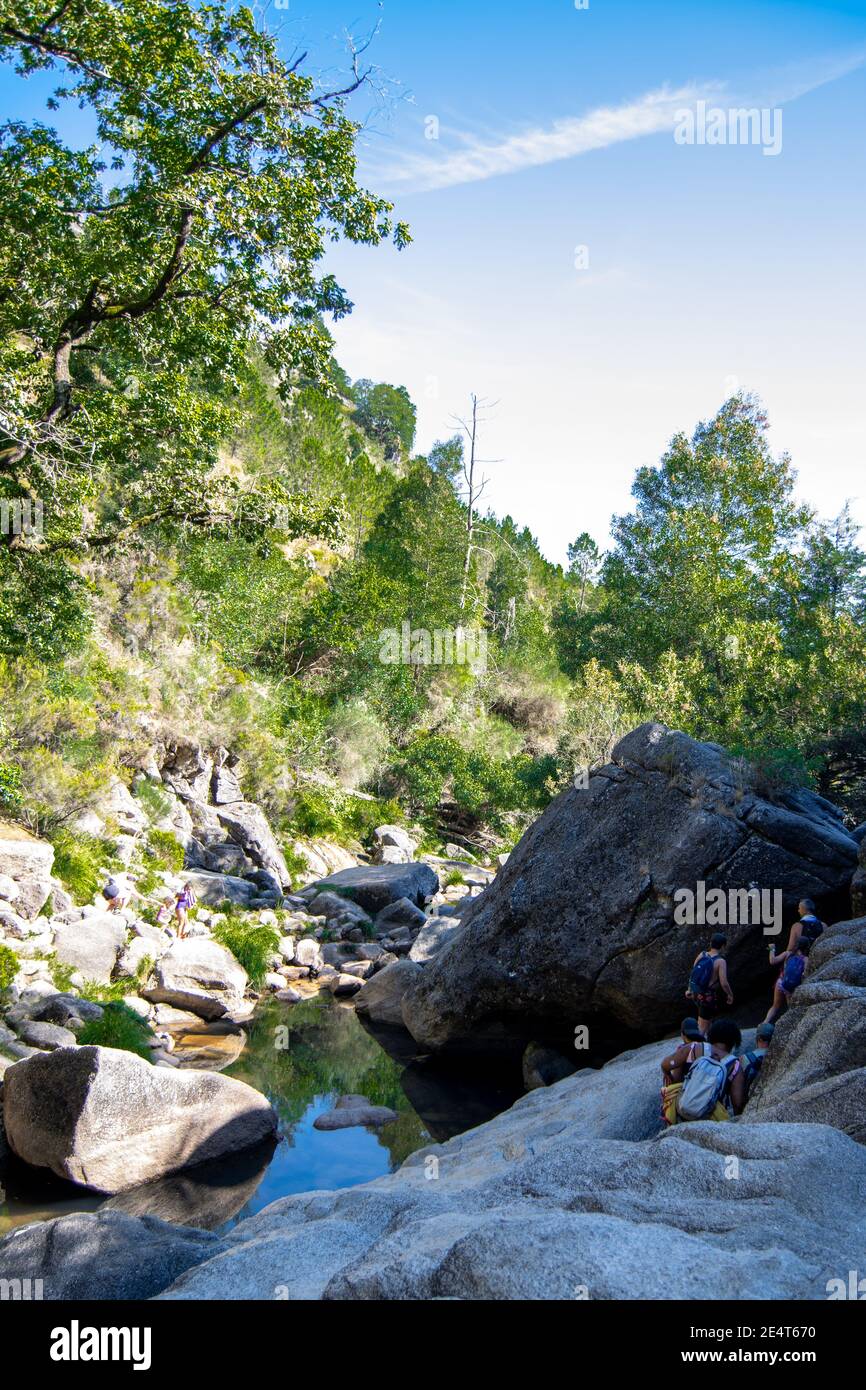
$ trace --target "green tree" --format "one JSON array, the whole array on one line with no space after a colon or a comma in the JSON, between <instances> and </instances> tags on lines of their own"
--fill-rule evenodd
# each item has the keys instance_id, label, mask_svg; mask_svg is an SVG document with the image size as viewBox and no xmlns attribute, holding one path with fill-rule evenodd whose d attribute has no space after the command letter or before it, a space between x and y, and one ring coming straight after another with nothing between
<instances>
[{"instance_id":1,"label":"green tree","mask_svg":"<svg viewBox=\"0 0 866 1390\"><path fill-rule=\"evenodd\" d=\"M303 71L302 60L282 61L273 37L258 29L251 10L183 0L65 0L0 0L0 55L26 76L43 69L57 70L59 83L51 103L75 102L91 111L97 141L84 151L71 148L48 124L7 121L0 129L0 477L5 493L45 502L43 550L112 543L156 517L208 525L234 508L232 477L216 482L212 468L233 420L230 398L253 350L268 363L283 394L297 377L327 378L331 343L321 315L344 315L352 305L333 277L318 270L326 245L339 236L371 245L391 236L399 247L409 239L405 224L392 222L391 205L358 185L355 158L356 124L346 115L345 98L368 78L358 54L346 82L326 91ZM315 520L302 510L298 529Z\"/></svg>"},{"instance_id":2,"label":"green tree","mask_svg":"<svg viewBox=\"0 0 866 1390\"><path fill-rule=\"evenodd\" d=\"M397 387L384 383L375 384L368 379L361 379L354 384L353 395L356 405L356 416L363 427L372 438L382 445L386 458L393 461L410 454L414 443L416 424L416 410L407 390L402 386Z\"/></svg>"}]
</instances>

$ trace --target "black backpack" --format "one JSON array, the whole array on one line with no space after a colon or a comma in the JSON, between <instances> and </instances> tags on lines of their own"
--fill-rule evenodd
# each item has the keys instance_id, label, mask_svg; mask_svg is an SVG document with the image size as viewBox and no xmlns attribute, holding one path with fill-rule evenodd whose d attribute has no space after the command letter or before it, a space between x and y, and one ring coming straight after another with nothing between
<instances>
[{"instance_id":1,"label":"black backpack","mask_svg":"<svg viewBox=\"0 0 866 1390\"><path fill-rule=\"evenodd\" d=\"M807 942L810 947L815 943L822 934L824 929L824 924L816 917L811 916L801 919L801 941Z\"/></svg>"}]
</instances>

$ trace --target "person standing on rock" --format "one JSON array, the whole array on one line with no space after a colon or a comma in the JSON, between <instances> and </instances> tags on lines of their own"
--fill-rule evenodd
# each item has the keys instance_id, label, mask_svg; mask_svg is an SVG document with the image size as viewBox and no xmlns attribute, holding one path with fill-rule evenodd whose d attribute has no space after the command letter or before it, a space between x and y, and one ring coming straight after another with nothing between
<instances>
[{"instance_id":1,"label":"person standing on rock","mask_svg":"<svg viewBox=\"0 0 866 1390\"><path fill-rule=\"evenodd\" d=\"M810 949L822 934L825 929L825 924L817 917L814 902L807 898L800 901L798 907L799 919L791 928L786 950L789 954L795 951L801 940L806 941Z\"/></svg>"},{"instance_id":2,"label":"person standing on rock","mask_svg":"<svg viewBox=\"0 0 866 1390\"><path fill-rule=\"evenodd\" d=\"M712 936L709 949L699 954L693 964L686 996L697 1004L699 1029L705 1037L713 1020L718 1014L720 993L724 993L728 1007L733 1006L734 996L729 984L726 962L722 953L728 941L724 934L717 933Z\"/></svg>"},{"instance_id":3,"label":"person standing on rock","mask_svg":"<svg viewBox=\"0 0 866 1390\"><path fill-rule=\"evenodd\" d=\"M775 946L770 946L770 966L782 965L782 968L776 981L772 1003L764 1021L765 1024L773 1024L790 1000L802 981L811 947L810 941L802 936L793 950L789 950L779 955L775 955Z\"/></svg>"},{"instance_id":4,"label":"person standing on rock","mask_svg":"<svg viewBox=\"0 0 866 1390\"><path fill-rule=\"evenodd\" d=\"M185 883L180 893L177 894L175 904L175 916L178 923L178 938L183 940L188 924L188 913L196 904L197 899L191 884Z\"/></svg>"}]
</instances>

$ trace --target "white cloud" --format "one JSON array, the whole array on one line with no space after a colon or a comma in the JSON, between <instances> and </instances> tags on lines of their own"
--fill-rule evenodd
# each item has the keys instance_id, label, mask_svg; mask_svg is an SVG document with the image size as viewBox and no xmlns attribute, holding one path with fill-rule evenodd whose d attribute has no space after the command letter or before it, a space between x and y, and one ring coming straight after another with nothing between
<instances>
[{"instance_id":1,"label":"white cloud","mask_svg":"<svg viewBox=\"0 0 866 1390\"><path fill-rule=\"evenodd\" d=\"M582 115L558 120L548 127L538 126L498 139L487 139L460 132L451 133L459 148L446 149L443 142L423 154L405 153L398 163L380 170L377 177L387 183L420 192L477 182L562 160L627 141L675 129L677 113L701 100L723 104L765 107L791 101L862 66L865 55L858 53L820 59L807 71L800 65L753 77L749 85L762 91L763 95L737 95L724 82L692 83L673 90L668 85L621 105L600 107Z\"/></svg>"}]
</instances>

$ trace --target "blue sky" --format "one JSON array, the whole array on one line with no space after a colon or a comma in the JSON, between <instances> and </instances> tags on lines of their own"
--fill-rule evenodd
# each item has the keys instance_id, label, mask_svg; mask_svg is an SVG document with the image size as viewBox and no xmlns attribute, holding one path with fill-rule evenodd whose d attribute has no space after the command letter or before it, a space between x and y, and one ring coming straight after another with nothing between
<instances>
[{"instance_id":1,"label":"blue sky","mask_svg":"<svg viewBox=\"0 0 866 1390\"><path fill-rule=\"evenodd\" d=\"M363 119L362 174L376 191L392 196L416 239L407 251L338 247L331 264L355 302L355 313L336 327L339 357L349 374L406 384L419 408L419 448L450 433L472 390L498 403L485 430L489 505L529 526L551 559L563 560L567 543L586 528L604 545L611 513L627 509L634 470L657 459L671 435L713 414L735 383L762 396L770 414L774 448L791 452L803 496L829 516L851 497L858 520L866 524L863 229L866 222L863 134L866 111L866 1L744 3L740 0L593 0L581 11L569 0L485 0L292 0L268 11L287 52L299 42L323 76L345 69L345 30L361 37L381 23L368 57L394 82L384 107L365 94L353 109ZM676 113L703 100L723 110L737 105L782 110L781 151L767 156L759 145L677 144ZM16 86L10 97L15 113L35 114L36 84L25 98Z\"/></svg>"}]
</instances>

